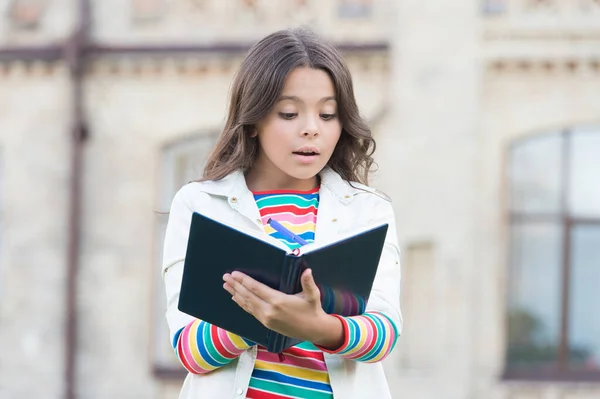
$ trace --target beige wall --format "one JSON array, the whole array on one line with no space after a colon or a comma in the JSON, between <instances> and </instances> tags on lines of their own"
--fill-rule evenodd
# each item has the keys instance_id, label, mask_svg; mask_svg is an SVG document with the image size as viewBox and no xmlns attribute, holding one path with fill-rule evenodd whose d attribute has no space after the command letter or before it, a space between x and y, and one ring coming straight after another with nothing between
<instances>
[{"instance_id":1,"label":"beige wall","mask_svg":"<svg viewBox=\"0 0 600 399\"><path fill-rule=\"evenodd\" d=\"M65 270L67 239L67 208L69 173L69 88L65 72L59 66L53 75L21 74L16 65L12 75L0 75L0 150L2 158L2 228L0 256L0 397L13 398L36 397L44 392L50 397L58 397L62 390L64 343Z\"/></svg>"},{"instance_id":2,"label":"beige wall","mask_svg":"<svg viewBox=\"0 0 600 399\"><path fill-rule=\"evenodd\" d=\"M584 38L570 41L545 36L544 23L526 24L518 17L487 19L481 15L478 0L436 4L401 0L378 2L372 22L335 21L334 3L315 19L309 9L293 15L276 8L257 16L227 14L242 26L227 37L232 40L262 35L248 22L261 17L265 32L303 18L341 41L391 40L393 53L346 53L355 79L357 99L378 140L377 160L380 167L372 182L393 197L403 255L403 290L404 332L396 351L384 362L394 398L427 399L590 399L600 397L600 385L580 384L507 383L498 379L503 369L506 244L504 163L507 144L514 138L544 130L600 120L600 71L589 62L600 57L596 26L586 13L584 24L563 23L561 32L575 32ZM175 398L180 384L157 380L152 372L155 317L153 307L163 288L154 286L161 243L156 234L157 210L161 211L163 146L192 135L214 132L222 125L230 81L241 56L172 57L156 62L148 57L95 60L87 74L85 109L89 119L90 137L85 148L82 247L79 297L78 398ZM0 72L0 139L2 230L0 245L0 398L58 397L62 396L64 303L69 165L69 87L64 68L19 72L21 67L11 63ZM115 14L116 0L97 3L97 38L117 44L157 39L211 41L224 31L204 14L177 7L157 24L131 27L129 11ZM40 29L51 33L18 35L0 22L0 43L39 42L65 33L54 25L72 14L54 9ZM209 8L224 13L224 2L209 2ZM565 61L574 60L580 67L571 72ZM541 66L549 62L557 66L549 72ZM523 58L533 66L523 69Z\"/></svg>"},{"instance_id":3,"label":"beige wall","mask_svg":"<svg viewBox=\"0 0 600 399\"><path fill-rule=\"evenodd\" d=\"M475 290L473 284L475 264L474 254L476 196L477 134L474 123L478 110L477 94L479 89L478 66L475 62L479 24L476 1L431 6L423 2L399 2L398 21L394 35L394 63L392 111L381 146L381 186L394 200L399 232L399 239L404 252L403 306L407 308L404 331L408 347L401 341L395 356L387 362L389 379L397 397L424 398L465 398L470 395L474 312L473 307ZM411 277L425 279L413 285Z\"/></svg>"},{"instance_id":4,"label":"beige wall","mask_svg":"<svg viewBox=\"0 0 600 399\"><path fill-rule=\"evenodd\" d=\"M538 388L533 384L499 384L492 379L487 388L483 388L490 376L484 376L489 372L496 373L501 372L503 365L504 341L504 326L498 314L503 315L505 299L503 291L508 260L506 252L507 244L506 217L502 209L506 204L506 191L503 168L506 164L507 146L511 141L524 136L580 125L600 122L600 71L592 72L586 59L581 59L578 72L573 72L557 59L555 72L547 73L539 64L526 72L512 62L502 71L491 68L485 73L482 97L483 105L480 127L482 136L481 147L481 201L487 205L481 208L479 223L481 227L477 244L481 257L482 265L489 265L479 271L477 279L479 289L478 302L480 309L478 317L481 323L476 326L478 355L475 364L483 392L496 391L538 391L541 398L565 397L584 398L595 398L600 396L600 384L554 384Z\"/></svg>"}]
</instances>

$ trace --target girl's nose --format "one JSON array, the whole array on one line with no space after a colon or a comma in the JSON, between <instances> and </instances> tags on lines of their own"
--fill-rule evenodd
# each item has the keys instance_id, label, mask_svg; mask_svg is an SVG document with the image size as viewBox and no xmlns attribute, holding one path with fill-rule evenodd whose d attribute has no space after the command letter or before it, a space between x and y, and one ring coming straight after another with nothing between
<instances>
[{"instance_id":1,"label":"girl's nose","mask_svg":"<svg viewBox=\"0 0 600 399\"><path fill-rule=\"evenodd\" d=\"M303 135L306 136L314 136L318 135L318 126L317 122L314 117L308 116L306 119L306 124L304 128Z\"/></svg>"}]
</instances>

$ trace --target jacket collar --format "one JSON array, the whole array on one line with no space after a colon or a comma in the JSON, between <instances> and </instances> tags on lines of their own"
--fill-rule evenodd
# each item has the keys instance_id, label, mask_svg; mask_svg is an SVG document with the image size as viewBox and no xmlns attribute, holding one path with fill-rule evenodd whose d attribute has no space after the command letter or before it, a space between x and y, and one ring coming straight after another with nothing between
<instances>
[{"instance_id":1,"label":"jacket collar","mask_svg":"<svg viewBox=\"0 0 600 399\"><path fill-rule=\"evenodd\" d=\"M237 170L220 180L202 182L202 190L210 194L220 196L224 196L230 198L240 199L252 194L246 184L245 177L242 170ZM351 202L356 193L367 188L357 183L352 183L356 186L360 186L360 188L355 188L341 178L342 177L327 166L319 174L321 181L321 188L325 188L331 192L342 203L347 204Z\"/></svg>"}]
</instances>

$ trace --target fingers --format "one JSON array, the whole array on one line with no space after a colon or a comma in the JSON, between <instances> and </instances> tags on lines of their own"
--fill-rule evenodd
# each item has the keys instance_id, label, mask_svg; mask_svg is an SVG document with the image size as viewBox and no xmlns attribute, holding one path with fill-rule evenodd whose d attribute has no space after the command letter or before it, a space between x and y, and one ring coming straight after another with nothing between
<instances>
[{"instance_id":1,"label":"fingers","mask_svg":"<svg viewBox=\"0 0 600 399\"><path fill-rule=\"evenodd\" d=\"M315 300L320 301L320 291L314 280L311 269L306 269L303 273L301 277L301 283L303 291L309 298Z\"/></svg>"},{"instance_id":2,"label":"fingers","mask_svg":"<svg viewBox=\"0 0 600 399\"><path fill-rule=\"evenodd\" d=\"M241 288L235 289L229 282L225 282L223 286L225 290L227 290L232 296L232 300L238 304L242 309L249 313L254 315L253 309L255 308L253 305L253 299L256 301L258 298L251 298L244 294Z\"/></svg>"},{"instance_id":3,"label":"fingers","mask_svg":"<svg viewBox=\"0 0 600 399\"><path fill-rule=\"evenodd\" d=\"M242 309L256 317L259 317L264 312L261 310L269 306L268 305L256 292L268 297L269 295L265 293L265 289L272 290L243 273L235 272L231 274L226 274L222 277L225 282L223 286L232 296L232 300L238 304Z\"/></svg>"},{"instance_id":4,"label":"fingers","mask_svg":"<svg viewBox=\"0 0 600 399\"><path fill-rule=\"evenodd\" d=\"M233 281L232 285L234 289L238 289L238 287L242 287L261 299L267 302L271 302L277 295L278 291L274 290L266 285L259 282L247 275L238 271L234 271L229 275ZM227 276L227 274L223 277Z\"/></svg>"}]
</instances>

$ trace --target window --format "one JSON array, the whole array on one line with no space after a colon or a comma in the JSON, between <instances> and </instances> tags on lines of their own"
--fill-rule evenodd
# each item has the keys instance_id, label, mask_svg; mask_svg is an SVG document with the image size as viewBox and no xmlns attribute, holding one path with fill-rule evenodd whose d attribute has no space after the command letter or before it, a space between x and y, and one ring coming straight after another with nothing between
<instances>
[{"instance_id":1,"label":"window","mask_svg":"<svg viewBox=\"0 0 600 399\"><path fill-rule=\"evenodd\" d=\"M154 369L158 375L168 377L185 377L185 372L176 357L170 344L169 333L165 318L166 302L163 282L159 271L162 263L162 245L164 241L164 235L168 219L168 213L173 197L182 186L189 182L200 178L208 155L216 141L216 134L203 134L178 141L164 148L162 156L162 172L160 188L159 207L157 214L155 241L155 252L156 266L152 268L154 283L154 307L153 311L154 333L153 347Z\"/></svg>"},{"instance_id":2,"label":"window","mask_svg":"<svg viewBox=\"0 0 600 399\"><path fill-rule=\"evenodd\" d=\"M372 16L373 6L373 0L339 0L338 12L340 17L345 18L366 18Z\"/></svg>"},{"instance_id":3,"label":"window","mask_svg":"<svg viewBox=\"0 0 600 399\"><path fill-rule=\"evenodd\" d=\"M22 29L34 29L38 27L43 17L47 5L45 1L41 0L12 0L9 4L8 13L11 23L15 28Z\"/></svg>"},{"instance_id":4,"label":"window","mask_svg":"<svg viewBox=\"0 0 600 399\"><path fill-rule=\"evenodd\" d=\"M160 20L166 13L166 5L164 0L131 0L130 3L132 20L137 23L147 23L156 22Z\"/></svg>"},{"instance_id":5,"label":"window","mask_svg":"<svg viewBox=\"0 0 600 399\"><path fill-rule=\"evenodd\" d=\"M3 279L4 275L3 264L2 260L3 258L2 254L4 245L4 229L3 222L4 200L5 200L4 195L5 191L3 178L4 174L2 152L0 148L0 301L3 295Z\"/></svg>"},{"instance_id":6,"label":"window","mask_svg":"<svg viewBox=\"0 0 600 399\"><path fill-rule=\"evenodd\" d=\"M415 242L407 245L402 262L402 276L401 295L402 311L404 319L411 322L403 329L402 338L403 344L399 346L400 357L399 361L401 368L423 370L432 369L435 365L436 351L431 348L436 346L436 327L435 323L437 311L436 306L436 299L432 292L432 287L436 279L436 248L432 242L425 241L423 242Z\"/></svg>"},{"instance_id":7,"label":"window","mask_svg":"<svg viewBox=\"0 0 600 399\"><path fill-rule=\"evenodd\" d=\"M534 378L575 380L600 379L600 289L600 126L587 126L564 131L552 132L517 142L510 150L508 172L510 195L510 245L507 331L506 378Z\"/></svg>"},{"instance_id":8,"label":"window","mask_svg":"<svg viewBox=\"0 0 600 399\"><path fill-rule=\"evenodd\" d=\"M507 0L484 0L482 5L484 14L491 15L502 14L506 12L508 7Z\"/></svg>"}]
</instances>

